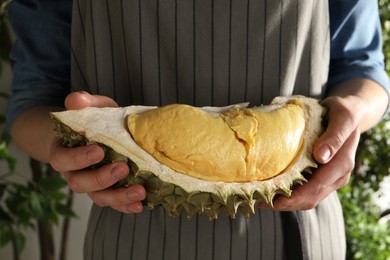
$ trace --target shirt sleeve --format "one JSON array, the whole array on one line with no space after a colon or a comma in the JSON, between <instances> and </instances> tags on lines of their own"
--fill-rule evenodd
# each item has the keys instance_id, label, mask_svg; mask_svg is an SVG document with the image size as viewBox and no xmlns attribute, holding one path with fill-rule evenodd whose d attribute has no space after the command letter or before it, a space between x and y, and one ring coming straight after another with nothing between
<instances>
[{"instance_id":1,"label":"shirt sleeve","mask_svg":"<svg viewBox=\"0 0 390 260\"><path fill-rule=\"evenodd\" d=\"M16 40L11 53L11 58L15 63L13 70L13 77L11 85L11 97L8 103L6 129L10 132L12 124L19 115L30 108L43 105L58 106L63 106L64 99L70 90L70 45L71 15L72 1L68 0L32 0L28 1L20 0L13 0L10 4L8 10L9 21L16 37Z\"/></svg>"},{"instance_id":2,"label":"shirt sleeve","mask_svg":"<svg viewBox=\"0 0 390 260\"><path fill-rule=\"evenodd\" d=\"M329 0L330 16L331 54L330 69L328 83L328 90L332 88L342 81L354 78L368 78L378 83L386 90L390 97L389 77L384 67L384 56L382 50L382 35L378 4L376 0L358 0L354 1L346 0Z\"/></svg>"}]
</instances>

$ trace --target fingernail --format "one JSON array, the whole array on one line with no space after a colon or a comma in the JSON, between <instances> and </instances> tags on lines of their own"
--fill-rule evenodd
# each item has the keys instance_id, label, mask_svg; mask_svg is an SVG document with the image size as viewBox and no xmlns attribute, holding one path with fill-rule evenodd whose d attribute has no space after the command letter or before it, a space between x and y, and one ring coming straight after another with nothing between
<instances>
[{"instance_id":1,"label":"fingernail","mask_svg":"<svg viewBox=\"0 0 390 260\"><path fill-rule=\"evenodd\" d=\"M319 149L319 156L322 161L323 162L327 162L329 159L331 155L331 152L328 146L326 145L322 145Z\"/></svg>"},{"instance_id":2,"label":"fingernail","mask_svg":"<svg viewBox=\"0 0 390 260\"><path fill-rule=\"evenodd\" d=\"M96 163L100 161L101 160L101 156L100 152L95 150L96 149L92 149L86 152L88 153L86 155L88 159L91 163Z\"/></svg>"},{"instance_id":3,"label":"fingernail","mask_svg":"<svg viewBox=\"0 0 390 260\"><path fill-rule=\"evenodd\" d=\"M126 170L122 167L117 166L113 168L111 172L112 176L118 180L119 180L123 178L128 174Z\"/></svg>"},{"instance_id":4,"label":"fingernail","mask_svg":"<svg viewBox=\"0 0 390 260\"><path fill-rule=\"evenodd\" d=\"M129 201L139 201L141 200L140 196L137 192L131 191L127 191L126 195Z\"/></svg>"},{"instance_id":5,"label":"fingernail","mask_svg":"<svg viewBox=\"0 0 390 260\"><path fill-rule=\"evenodd\" d=\"M132 207L134 206L128 206L127 209L127 213L131 213L129 214L133 213L136 213L136 210Z\"/></svg>"},{"instance_id":6,"label":"fingernail","mask_svg":"<svg viewBox=\"0 0 390 260\"><path fill-rule=\"evenodd\" d=\"M91 102L91 97L89 93L84 91L78 92L80 95L79 99L80 97L84 103L84 105L89 106L90 106Z\"/></svg>"},{"instance_id":7,"label":"fingernail","mask_svg":"<svg viewBox=\"0 0 390 260\"><path fill-rule=\"evenodd\" d=\"M129 213L139 213L141 212L143 207L142 208L142 204L138 203L133 203L133 204L127 207Z\"/></svg>"}]
</instances>

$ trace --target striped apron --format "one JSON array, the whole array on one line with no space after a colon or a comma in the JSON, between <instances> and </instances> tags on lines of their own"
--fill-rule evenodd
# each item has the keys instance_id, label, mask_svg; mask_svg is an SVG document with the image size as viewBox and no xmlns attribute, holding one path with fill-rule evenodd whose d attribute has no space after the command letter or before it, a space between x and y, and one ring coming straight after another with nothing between
<instances>
[{"instance_id":1,"label":"striped apron","mask_svg":"<svg viewBox=\"0 0 390 260\"><path fill-rule=\"evenodd\" d=\"M82 90L111 97L122 106L133 104L158 105L173 103L185 103L198 106L208 105L219 106L246 101L253 105L268 104L274 96L299 94L321 98L327 78L329 58L328 0L301 0L297 1L277 0L74 0L72 22L72 86L74 90ZM337 195L333 193L313 210L281 213L269 210L257 210L256 214L247 219L240 215L235 220L224 216L210 222L207 217L197 216L188 221L184 216L177 218L168 217L161 206L151 210L145 208L141 214L125 214L117 212L108 207L102 208L94 205L91 211L85 243L84 258L93 260L111 259L203 259L266 259L345 259L345 241L342 212Z\"/></svg>"}]
</instances>

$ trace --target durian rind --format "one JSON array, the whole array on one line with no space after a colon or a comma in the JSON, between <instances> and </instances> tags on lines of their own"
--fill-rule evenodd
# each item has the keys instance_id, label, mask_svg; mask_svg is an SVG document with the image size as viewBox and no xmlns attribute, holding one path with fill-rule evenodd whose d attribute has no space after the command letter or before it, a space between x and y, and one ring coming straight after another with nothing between
<instances>
[{"instance_id":1,"label":"durian rind","mask_svg":"<svg viewBox=\"0 0 390 260\"><path fill-rule=\"evenodd\" d=\"M281 194L287 197L291 195L293 185L302 183L306 181L302 173L318 166L311 155L316 140L322 131L322 118L324 111L318 100L301 96L293 96L291 97L276 97L270 105L252 108L257 110L270 111L276 109L290 102L299 102L303 107L305 114L304 146L303 151L288 170L270 179L260 181L228 183L217 181L204 181L175 171L159 162L152 156L136 144L128 130L125 122L128 115L145 111L156 108L147 106L133 106L117 108L89 108L51 113L57 124L57 134L64 139L66 144L71 146L87 143L100 143L112 152L109 156L110 161L129 159L132 174L126 181L125 185L140 183L144 185L147 191L146 203L152 208L161 204L171 216L179 216L184 210L189 218L196 214L205 214L211 219L217 218L219 214L223 212L234 218L239 211L247 217L255 212L255 205L259 202L264 202L271 205L276 194ZM224 107L201 107L203 111L215 116L222 112L238 107L248 107L247 103Z\"/></svg>"}]
</instances>

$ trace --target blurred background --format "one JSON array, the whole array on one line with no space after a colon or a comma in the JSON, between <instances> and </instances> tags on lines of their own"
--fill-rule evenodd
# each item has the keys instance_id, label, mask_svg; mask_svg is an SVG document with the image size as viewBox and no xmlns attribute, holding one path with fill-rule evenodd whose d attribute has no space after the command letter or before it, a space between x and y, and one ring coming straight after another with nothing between
<instances>
[{"instance_id":1,"label":"blurred background","mask_svg":"<svg viewBox=\"0 0 390 260\"><path fill-rule=\"evenodd\" d=\"M32 168L30 158L22 152L10 141L10 143L4 135L4 118L6 107L6 98L11 80L11 65L3 59L0 61L0 133L1 137L0 142L0 259L5 260L19 259L24 260L36 260L40 259L44 260L55 259L81 260L84 236L86 229L91 202L86 195L73 195L73 201L70 207L74 212L68 226L67 238L63 237L64 216L68 213L60 214L61 208L53 208L54 214L47 209L47 204L53 204L53 199L44 202L39 199L37 203L33 202L34 194L39 194L36 188L26 193L19 196L12 196L14 191L22 193L23 189L17 186L12 185L14 182L21 185L26 188L31 187L32 177ZM49 238L40 240L37 220L47 224L48 228L52 232L46 232ZM18 201L20 208L13 211L21 213L19 217L9 216L6 204ZM58 203L66 205L67 198L61 199L69 193L66 188L58 187L62 184L53 188L58 189L58 194L53 195L59 197ZM57 215L58 220L54 217L47 217L43 211L48 214ZM63 257L60 256L61 248L61 244L64 244L64 249ZM40 249L40 241L46 241L44 245L45 249ZM0 33L0 45L3 39ZM27 214L23 211L31 211ZM47 253L41 254L42 250ZM41 164L39 167L45 168ZM15 162L10 158L14 158Z\"/></svg>"},{"instance_id":2,"label":"blurred background","mask_svg":"<svg viewBox=\"0 0 390 260\"><path fill-rule=\"evenodd\" d=\"M9 260L36 260L40 259L45 260L57 259L62 260L75 260L82 259L83 241L91 202L86 195L77 195L70 193L61 177L47 166L31 159L18 149L4 131L5 112L12 72L12 64L8 56L13 37L12 32L8 26L5 9L7 0L0 0L1 9L0 14L1 23L0 28L0 259ZM383 122L367 133L362 135L356 159L356 166L349 185L339 191L344 210L346 225L348 253L347 259L365 259L386 260L390 259L390 173L390 120L388 115ZM386 59L386 69L390 73L390 0L379 0L383 31L384 51Z\"/></svg>"}]
</instances>

